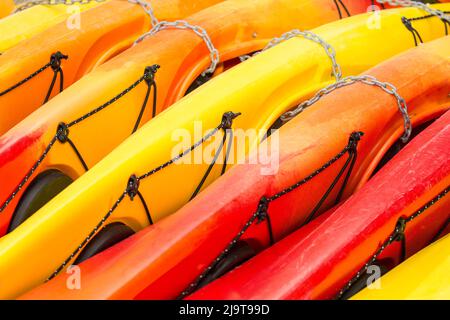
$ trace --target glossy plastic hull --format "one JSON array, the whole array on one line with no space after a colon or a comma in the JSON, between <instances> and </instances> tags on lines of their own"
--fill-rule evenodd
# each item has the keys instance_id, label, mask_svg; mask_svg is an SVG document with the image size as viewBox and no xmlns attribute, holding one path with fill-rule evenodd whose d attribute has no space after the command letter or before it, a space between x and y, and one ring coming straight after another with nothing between
<instances>
[{"instance_id":1,"label":"glossy plastic hull","mask_svg":"<svg viewBox=\"0 0 450 320\"><path fill-rule=\"evenodd\" d=\"M256 210L261 196L272 196L311 174L345 147L350 134L356 130L366 133L358 145L358 159L346 188L345 197L361 187L369 178L388 149L402 134L403 122L394 99L379 88L358 84L338 90L324 98L280 129L280 141L279 168L275 175L262 175L262 169L267 168L267 164L249 164L236 166L178 212L80 265L83 275L83 286L81 290L67 290L65 286L67 275L63 274L34 291L33 296L45 299L126 299L139 298L164 299L177 297L219 254L238 233ZM449 71L450 42L445 38L417 48L384 63L367 73L395 85L408 104L414 127L444 112L450 105L448 94L450 88ZM174 107L156 119L80 180L91 193L83 192L83 198L73 199L73 195L79 196L81 191L75 184L32 218L14 235L8 235L0 241L4 262L20 248L24 253L14 257L17 261L33 259L32 252L37 250L36 243L42 241L52 229L64 229L64 225L79 225L73 220L68 224L68 218L86 210L99 195L94 190L109 190L115 175L108 171L109 176L99 180L101 170L114 163L118 165L127 149L148 142L152 135L147 135L160 119L166 123ZM323 195L346 159L341 159L302 187L272 203L269 208L275 239L279 240L293 231L302 223ZM266 223L252 225L243 237L256 251L268 246L269 239ZM16 274L19 263L11 263L7 274L16 273L15 285L22 280L26 267ZM132 172L139 172L152 166L133 162L122 166ZM253 60L241 65L242 69L264 62L264 53ZM127 202L119 211L129 213L132 209L139 210L139 204ZM336 189L321 209L321 213L332 205L337 193ZM202 94L214 86L207 87L191 96L192 101L203 98ZM154 155L148 150L141 156L149 162ZM53 259L60 248L54 247L46 259ZM321 231L329 246L333 244L327 232ZM254 153L247 162L254 163L259 154ZM228 78L225 74L214 81L218 83ZM163 190L153 190L153 194L163 195ZM92 211L84 219L85 224L92 216ZM231 69L228 74L233 79L237 78ZM161 175L173 183L177 179ZM49 261L37 259L35 265ZM229 106L234 101L230 97L226 102ZM273 53L285 48L281 44ZM183 170L185 174L190 167L181 166ZM127 181L127 174L118 180ZM422 62L413 68L416 60ZM59 254L62 260L67 254ZM368 246L364 254L371 251ZM118 192L124 187L119 184ZM387 225L383 232L392 226Z\"/></svg>"},{"instance_id":2,"label":"glossy plastic hull","mask_svg":"<svg viewBox=\"0 0 450 320\"><path fill-rule=\"evenodd\" d=\"M184 96L190 85L210 64L208 51L203 41L191 31L181 30L164 30L106 63L28 117L0 138L0 176L4 182L0 186L0 201L4 202L12 193L42 153L55 134L60 122L68 123L107 101L127 88L143 74L146 66L158 64L162 67L156 74L158 93L156 112L160 112ZM258 0L248 1L226 1L189 18L191 24L204 26L219 50L222 61L235 61L241 55L263 48L271 38L293 28L308 29L321 23L338 19L336 8L329 0ZM308 47L304 56L295 52L290 53L293 64L307 64L298 71L283 66L284 53L281 51L262 63L245 71L250 73L250 81L240 79L243 89L260 76L266 77L254 92L272 87L271 71L280 68L278 85L270 89L274 93L279 90L285 92L280 100L271 102L268 93L258 104L267 110L260 118L245 120L245 127L268 128L267 117L272 121L284 110L325 83L332 82L329 59L319 45L306 41L291 45L287 50L302 50L303 42ZM103 111L70 129L70 137L78 148L89 168L93 166L130 135L144 99L146 86L142 84ZM50 169L57 169L74 179L82 175L85 171L76 155L68 144L57 143L53 148L29 181L0 216L0 235L5 233L18 201L33 179L40 173ZM382 54L368 54L356 45L351 48L342 50L344 70L347 74L358 72L412 45L410 36L401 24L398 33L408 41L404 46L396 46ZM179 128L191 128L192 120L207 117L204 130L217 125L224 111L222 106L213 111L210 106L203 106L197 111L190 106L178 108L181 112L172 112L170 118L180 118ZM332 26L322 30L338 44L341 34L351 40L354 22L347 23L343 21L344 29L338 32ZM213 91L207 94L209 100L219 92L222 98L238 90L238 86L229 86L235 79L228 78L224 83L214 87ZM153 160L162 162L169 157L171 144L163 140L153 145L161 151L160 157ZM168 128L164 120L155 126L155 130L170 138L173 125ZM161 214L167 214L177 209L184 200L180 198ZM365 29L365 18L358 18L355 29L362 33ZM248 108L239 102L245 94L244 90L237 93L235 101L238 108ZM150 101L141 123L148 121L152 115ZM358 50L360 62L353 67L352 50ZM308 79L301 92L296 92L300 78ZM437 31L424 35L427 39L435 38L443 32ZM400 17L394 13L389 20L397 25ZM361 12L365 6L360 3L352 11ZM262 21L261 12L274 12ZM281 89L286 82L291 82L289 90ZM203 168L199 165L194 175L199 175ZM192 114L186 120L180 114ZM361 47L366 42L360 34ZM248 21L247 25L241 23L245 16ZM210 102L216 106L220 98ZM277 103L284 105L273 111ZM376 32L381 43L381 33ZM219 66L219 74L224 66ZM431 25L438 24L431 20Z\"/></svg>"},{"instance_id":3,"label":"glossy plastic hull","mask_svg":"<svg viewBox=\"0 0 450 320\"><path fill-rule=\"evenodd\" d=\"M68 87L94 68L130 47L137 38L150 29L150 18L141 6L122 0L112 0L80 13L79 17L75 17L77 13L73 13L67 21L67 15L62 15L62 21L54 26L50 32L42 32L27 40L20 43L6 51L0 57L0 93L12 87L48 63L52 54L59 52L68 56L68 60L62 60L61 66L64 74L64 88ZM0 97L0 136L43 104L50 87L54 73L53 69L49 68L29 81ZM184 18L189 15L210 5L220 2L220 0L183 1L177 0L157 0L152 3L157 17L162 20L172 20ZM50 98L58 94L60 88L59 76ZM67 10L64 6L61 10Z\"/></svg>"},{"instance_id":4,"label":"glossy plastic hull","mask_svg":"<svg viewBox=\"0 0 450 320\"><path fill-rule=\"evenodd\" d=\"M284 239L245 264L192 295L189 299L329 299L335 297L346 284L373 255L394 230L400 217L408 218L450 186L450 150L448 146L450 139L450 112L448 112L419 135L379 172L357 193L333 212L325 214L312 224L301 229ZM431 242L450 218L450 195L447 194L426 210L416 219L406 225L405 234L407 256L411 256ZM427 269L442 268L439 264L449 257L443 252L426 261L423 267L411 268L396 283L404 282L398 290L407 292L421 277L411 275L419 273L426 277ZM388 269L400 262L400 242L394 242L376 259ZM382 279L381 290L367 290L368 294L384 299L396 294L393 292L383 296L384 282ZM431 291L439 277L439 271L434 281L431 274ZM387 277L396 277L389 272Z\"/></svg>"}]
</instances>

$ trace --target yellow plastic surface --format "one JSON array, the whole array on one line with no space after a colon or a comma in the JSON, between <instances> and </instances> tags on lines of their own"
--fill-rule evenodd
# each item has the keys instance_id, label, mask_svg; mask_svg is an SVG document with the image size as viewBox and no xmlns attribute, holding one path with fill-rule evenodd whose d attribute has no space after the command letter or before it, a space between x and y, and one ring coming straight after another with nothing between
<instances>
[{"instance_id":1,"label":"yellow plastic surface","mask_svg":"<svg viewBox=\"0 0 450 320\"><path fill-rule=\"evenodd\" d=\"M389 272L381 278L381 289L365 289L356 295L351 299L358 300L400 299L413 300L433 300L450 299L450 234L447 235L416 254Z\"/></svg>"},{"instance_id":2,"label":"yellow plastic surface","mask_svg":"<svg viewBox=\"0 0 450 320\"><path fill-rule=\"evenodd\" d=\"M38 5L8 16L0 20L0 53L5 51L22 41L28 39L37 34L45 31L75 14L91 8L100 4L102 4L97 2L92 2L88 4L67 6L68 5Z\"/></svg>"}]
</instances>

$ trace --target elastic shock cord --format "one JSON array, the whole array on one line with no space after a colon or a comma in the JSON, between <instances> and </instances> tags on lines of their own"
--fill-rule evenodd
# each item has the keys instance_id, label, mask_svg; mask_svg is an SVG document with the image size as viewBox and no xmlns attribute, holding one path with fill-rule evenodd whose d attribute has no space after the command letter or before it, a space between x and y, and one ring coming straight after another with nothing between
<instances>
[{"instance_id":1,"label":"elastic shock cord","mask_svg":"<svg viewBox=\"0 0 450 320\"><path fill-rule=\"evenodd\" d=\"M144 197L139 190L140 182L145 179L153 175L181 159L208 140L220 130L231 130L233 120L238 117L240 113L227 112L222 115L222 120L219 126L212 130L189 148L170 160L155 168L139 176L132 174L127 183L127 187L107 213L82 242L72 253L53 273L46 281L50 280L60 273L64 268L83 248L95 235L104 225L107 220L128 195L132 202L137 195L143 206L150 224L153 224L153 220L150 214L150 211ZM222 172L224 172L224 168L222 168ZM231 141L228 145L231 146Z\"/></svg>"},{"instance_id":2,"label":"elastic shock cord","mask_svg":"<svg viewBox=\"0 0 450 320\"><path fill-rule=\"evenodd\" d=\"M425 212L444 197L450 192L450 186L448 186L434 198L428 202L418 210L408 217L400 217L394 229L389 236L381 245L374 254L368 261L344 287L335 298L341 300L344 295L362 276L367 270L369 266L373 265L386 248L395 242L400 242L400 262L405 261L407 257L406 238L405 233L407 225ZM438 237L440 232L442 232L440 229L437 235L433 237L432 242ZM448 225L449 217L444 225Z\"/></svg>"},{"instance_id":3,"label":"elastic shock cord","mask_svg":"<svg viewBox=\"0 0 450 320\"><path fill-rule=\"evenodd\" d=\"M67 142L70 146L79 160L85 171L88 171L88 166L81 153L74 143L69 137L69 129L87 119L100 112L114 103L126 95L144 81L148 84L148 88L145 99L137 120L134 125L133 132L138 128L148 101L151 88L155 90L154 95L152 116L156 114L156 102L157 97L156 90L155 74L159 67L158 65L153 65L153 66L145 68L144 75L129 87L102 105L94 109L73 121L68 123L61 122L58 126L55 134L45 149L43 153L27 173L7 199L0 207L0 213L4 211L25 185L46 157L57 141L63 144Z\"/></svg>"},{"instance_id":4,"label":"elastic shock cord","mask_svg":"<svg viewBox=\"0 0 450 320\"><path fill-rule=\"evenodd\" d=\"M350 136L348 144L345 148L321 167L305 178L293 185L270 197L263 196L260 200L256 211L248 220L240 231L231 241L227 246L209 266L179 295L178 299L182 299L196 290L203 279L209 275L212 270L224 259L249 228L256 222L258 224L266 221L268 230L270 245L274 244L275 240L271 218L269 212L268 213L270 203L302 186L324 171L348 153L351 160L345 163L354 163L356 160L357 145L363 135L363 132L353 132ZM344 184L338 195L338 199L339 199L346 184ZM350 165L348 176L351 174L352 165ZM343 173L337 176L342 176L345 169L340 171ZM348 181L347 177L344 183ZM324 196L328 197L328 194ZM347 168L348 164L345 165Z\"/></svg>"},{"instance_id":5,"label":"elastic shock cord","mask_svg":"<svg viewBox=\"0 0 450 320\"><path fill-rule=\"evenodd\" d=\"M60 75L59 92L62 92L64 88L64 76L63 71L61 67L62 63L62 60L67 60L68 56L63 54L59 51L53 54L52 54L50 58L50 62L45 65L25 78L4 91L0 92L0 97L5 95L18 88L49 68L52 68L54 74L51 83L44 100L44 104L49 101L52 92L57 80L58 74Z\"/></svg>"},{"instance_id":6,"label":"elastic shock cord","mask_svg":"<svg viewBox=\"0 0 450 320\"><path fill-rule=\"evenodd\" d=\"M341 10L340 5L342 6L344 10L347 15L347 17L350 17L351 15L345 4L341 1L343 0L333 0L335 4L338 11L339 17L341 19L343 19L343 15Z\"/></svg>"},{"instance_id":7,"label":"elastic shock cord","mask_svg":"<svg viewBox=\"0 0 450 320\"><path fill-rule=\"evenodd\" d=\"M421 44L424 43L424 42L418 30L413 27L412 22L436 17L438 16L430 14L428 15L419 17L411 18L401 17L402 22L407 29L409 31L410 31L413 37L416 48L421 42ZM450 22L446 20L441 18L440 20L443 22L445 30L445 34L447 37L448 33L448 27L450 26ZM450 13L450 11L445 11L442 13L446 14Z\"/></svg>"}]
</instances>

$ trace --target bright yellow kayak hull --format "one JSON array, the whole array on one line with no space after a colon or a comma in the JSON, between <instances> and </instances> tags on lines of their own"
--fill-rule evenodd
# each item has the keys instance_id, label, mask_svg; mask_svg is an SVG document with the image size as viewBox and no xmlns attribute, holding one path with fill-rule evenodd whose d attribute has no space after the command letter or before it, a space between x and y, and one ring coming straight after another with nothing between
<instances>
[{"instance_id":1,"label":"bright yellow kayak hull","mask_svg":"<svg viewBox=\"0 0 450 320\"><path fill-rule=\"evenodd\" d=\"M416 254L394 269L382 277L379 289L365 289L356 295L351 299L360 300L398 299L415 300L450 300L450 279L449 275L450 267L450 234L449 234Z\"/></svg>"},{"instance_id":2,"label":"bright yellow kayak hull","mask_svg":"<svg viewBox=\"0 0 450 320\"><path fill-rule=\"evenodd\" d=\"M53 26L63 21L76 13L87 10L100 4L97 2L92 2L88 4L67 6L68 5L53 5L49 6L39 5L29 8L25 10L11 15L0 20L0 53L5 51L21 42L49 29ZM0 12L1 10L1 3L0 5Z\"/></svg>"},{"instance_id":3,"label":"bright yellow kayak hull","mask_svg":"<svg viewBox=\"0 0 450 320\"><path fill-rule=\"evenodd\" d=\"M173 148L177 143L171 136L177 129L194 135L194 121L201 121L204 135L219 124L223 114L230 111L243 113L233 122L233 128L262 130L248 140L248 145L235 153L234 162L256 146L270 127L282 113L286 111L332 81L330 60L321 46L304 39L294 38L279 45L222 74L181 100L144 126L109 155L11 233L0 239L0 298L12 298L41 283L61 265L92 231L105 216L123 192L131 175L140 175L164 163L173 157ZM345 75L357 74L393 56L414 46L411 35L400 22L402 16L414 17L424 15L417 8L387 10L381 13L382 20L379 28L367 28L368 15L360 15L312 30L330 43L337 50L337 57ZM147 201L154 222L174 212L188 201L208 167L207 163L195 165L183 164L171 165L141 183L140 190ZM125 198L106 223L121 222L138 231L149 224L141 203ZM442 22L437 19L430 19L422 23L421 34L426 41L443 36ZM114 124L118 121L133 122L134 114L130 112L129 119L117 118L113 110L122 106L117 105L100 116L115 130ZM49 155L55 164L61 158L67 164L68 146L58 146ZM95 132L81 132L92 136L107 139L107 128L96 128ZM216 165L204 186L218 178L221 165ZM79 168L79 161L73 157L73 168ZM450 10L450 5L439 5L442 10ZM93 143L102 144L102 140L92 139ZM134 103L138 106L143 102L139 99ZM206 141L205 148L212 143ZM110 79L118 79L112 74Z\"/></svg>"}]
</instances>

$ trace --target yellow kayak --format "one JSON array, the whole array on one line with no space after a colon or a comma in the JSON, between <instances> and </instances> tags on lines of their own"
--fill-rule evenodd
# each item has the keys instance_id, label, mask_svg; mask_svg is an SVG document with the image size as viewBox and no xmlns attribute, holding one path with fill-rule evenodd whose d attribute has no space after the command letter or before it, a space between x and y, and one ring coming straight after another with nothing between
<instances>
[{"instance_id":1,"label":"yellow kayak","mask_svg":"<svg viewBox=\"0 0 450 320\"><path fill-rule=\"evenodd\" d=\"M15 5L13 0L4 0L0 1L0 18L2 18L12 13L15 8Z\"/></svg>"},{"instance_id":2,"label":"yellow kayak","mask_svg":"<svg viewBox=\"0 0 450 320\"><path fill-rule=\"evenodd\" d=\"M42 32L63 21L74 14L87 10L100 4L101 3L93 1L87 4L67 6L68 5L38 5L16 13L6 17L0 20L0 53L4 52L22 41L30 38ZM3 6L0 3L0 12Z\"/></svg>"},{"instance_id":3,"label":"yellow kayak","mask_svg":"<svg viewBox=\"0 0 450 320\"><path fill-rule=\"evenodd\" d=\"M187 144L180 145L180 136L194 137L190 144L212 132L213 136L204 141L203 145L206 155L222 139L223 133L210 130L229 126L234 129L257 129L256 134L247 136L247 142L228 158L229 165L237 163L264 138L265 134L282 114L310 96L319 89L334 81L330 59L322 46L310 40L297 37L280 44L235 67L220 75L178 102L144 126L105 158L12 232L0 239L0 298L14 298L51 277L55 270L61 270L73 262L87 243L92 243L95 235L104 225L118 222L136 231L169 215L189 201L199 186L205 187L219 177L223 164L217 163L204 183L200 183L209 167L208 163L197 164L181 163L163 165L183 151ZM313 31L336 50L336 56L344 75L357 74L393 56L414 46L410 33L401 22L401 16L414 17L423 16L424 12L415 8L385 10L380 13L381 22L379 28L367 28L368 14L359 15L314 29ZM121 118L120 107L116 107L102 114L106 127L98 128L91 132L74 130L73 140L83 134L90 136L91 149L103 148L108 138L107 132L118 128L114 124L125 119ZM69 164L73 166L73 172L81 173L79 159L72 157L67 145L56 145L49 156L55 163L64 161L68 170ZM427 41L444 36L442 22L434 18L421 21L420 28L422 40ZM221 122L228 112L242 113L231 122ZM450 5L435 6L442 10L450 10ZM146 201L147 206L141 202L137 190ZM138 182L133 175L143 177ZM128 104L121 107L130 109L132 105Z\"/></svg>"},{"instance_id":4,"label":"yellow kayak","mask_svg":"<svg viewBox=\"0 0 450 320\"><path fill-rule=\"evenodd\" d=\"M450 267L450 234L447 235L416 254L394 269L389 272L381 278L381 287L378 289L365 289L356 295L351 299L358 300L396 299L416 300L450 300L450 279L449 275Z\"/></svg>"}]
</instances>

